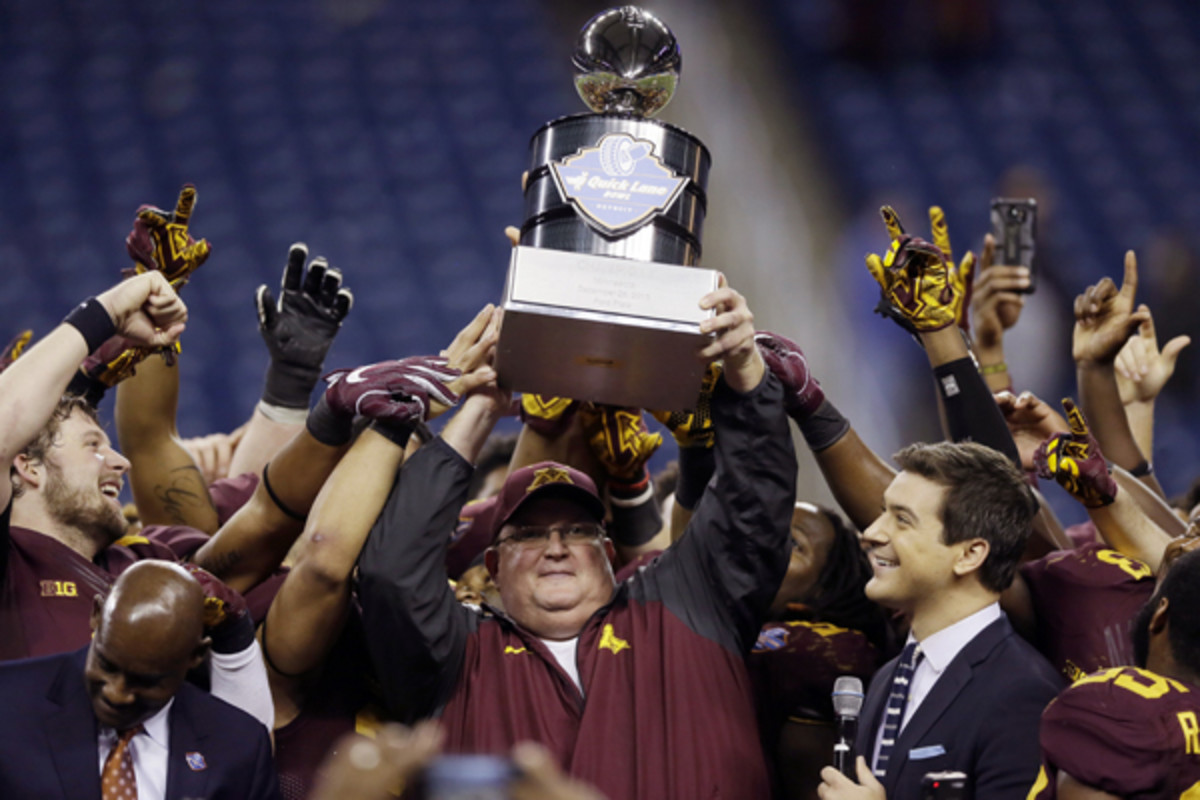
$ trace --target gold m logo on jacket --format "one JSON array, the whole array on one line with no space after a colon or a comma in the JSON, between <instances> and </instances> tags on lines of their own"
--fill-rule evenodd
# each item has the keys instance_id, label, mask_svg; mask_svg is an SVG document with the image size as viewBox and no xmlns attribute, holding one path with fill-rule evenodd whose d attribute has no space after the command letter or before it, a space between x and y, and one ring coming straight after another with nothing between
<instances>
[{"instance_id":1,"label":"gold m logo on jacket","mask_svg":"<svg viewBox=\"0 0 1200 800\"><path fill-rule=\"evenodd\" d=\"M598 646L599 650L609 649L614 655L625 649L631 649L629 643L615 635L612 624L606 624L603 629L602 636Z\"/></svg>"}]
</instances>

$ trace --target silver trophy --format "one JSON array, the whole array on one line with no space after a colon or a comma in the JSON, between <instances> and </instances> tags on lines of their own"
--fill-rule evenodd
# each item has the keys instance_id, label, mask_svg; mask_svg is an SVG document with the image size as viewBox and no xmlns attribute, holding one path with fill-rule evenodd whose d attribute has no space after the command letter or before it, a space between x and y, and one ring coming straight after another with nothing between
<instances>
[{"instance_id":1,"label":"silver trophy","mask_svg":"<svg viewBox=\"0 0 1200 800\"><path fill-rule=\"evenodd\" d=\"M531 139L531 164L525 187L525 220L510 265L504 300L505 318L496 358L500 382L505 388L624 406L676 410L694 406L704 369L695 354L709 338L699 332L699 323L713 313L700 310L698 300L717 286L717 272L696 267L701 251L700 233L706 211L706 182L712 158L700 140L676 126L649 119L669 103L679 81L681 58L675 37L656 16L631 5L598 13L581 31L574 53L576 89L593 112L564 117L543 125Z\"/></svg>"}]
</instances>

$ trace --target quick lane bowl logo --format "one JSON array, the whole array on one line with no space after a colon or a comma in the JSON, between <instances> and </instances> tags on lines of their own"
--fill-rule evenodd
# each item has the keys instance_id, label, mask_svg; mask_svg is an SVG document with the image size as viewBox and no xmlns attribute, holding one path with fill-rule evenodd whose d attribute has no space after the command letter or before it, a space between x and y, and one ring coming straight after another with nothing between
<instances>
[{"instance_id":1,"label":"quick lane bowl logo","mask_svg":"<svg viewBox=\"0 0 1200 800\"><path fill-rule=\"evenodd\" d=\"M572 204L585 220L605 233L617 234L629 231L650 220L654 214L662 212L675 201L688 179L680 176L664 165L654 153L654 143L622 133L604 135L594 147L581 149L578 153L551 164L551 171L560 194Z\"/></svg>"}]
</instances>

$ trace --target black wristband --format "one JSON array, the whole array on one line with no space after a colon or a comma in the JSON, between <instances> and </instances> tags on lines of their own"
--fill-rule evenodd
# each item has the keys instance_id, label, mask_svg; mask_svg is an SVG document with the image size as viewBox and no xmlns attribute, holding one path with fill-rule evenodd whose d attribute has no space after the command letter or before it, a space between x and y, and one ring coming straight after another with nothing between
<instances>
[{"instance_id":1,"label":"black wristband","mask_svg":"<svg viewBox=\"0 0 1200 800\"><path fill-rule=\"evenodd\" d=\"M307 516L299 513L293 510L280 499L274 490L270 482L268 473L270 462L264 464L261 476L261 482L269 497L279 510L286 516L296 521L303 522L307 521Z\"/></svg>"},{"instance_id":2,"label":"black wristband","mask_svg":"<svg viewBox=\"0 0 1200 800\"><path fill-rule=\"evenodd\" d=\"M106 341L117 333L116 325L103 305L98 299L92 297L77 306L64 318L63 323L75 327L83 336L87 344L89 354L93 353Z\"/></svg>"},{"instance_id":3,"label":"black wristband","mask_svg":"<svg viewBox=\"0 0 1200 800\"><path fill-rule=\"evenodd\" d=\"M249 613L243 613L235 618L226 620L214 627L209 633L213 652L220 654L231 654L241 652L250 646L255 638L255 627Z\"/></svg>"},{"instance_id":4,"label":"black wristband","mask_svg":"<svg viewBox=\"0 0 1200 800\"><path fill-rule=\"evenodd\" d=\"M271 405L287 408L308 408L310 396L320 377L321 367L310 368L280 363L272 360L266 372L261 400Z\"/></svg>"},{"instance_id":5,"label":"black wristband","mask_svg":"<svg viewBox=\"0 0 1200 800\"><path fill-rule=\"evenodd\" d=\"M676 501L680 506L689 511L694 511L715 471L715 453L713 448L695 447L693 448L679 448L679 471L675 493Z\"/></svg>"},{"instance_id":6,"label":"black wristband","mask_svg":"<svg viewBox=\"0 0 1200 800\"><path fill-rule=\"evenodd\" d=\"M413 425L405 425L392 423L382 420L375 420L370 425L371 429L400 447L405 448L413 432Z\"/></svg>"},{"instance_id":7,"label":"black wristband","mask_svg":"<svg viewBox=\"0 0 1200 800\"><path fill-rule=\"evenodd\" d=\"M332 411L323 394L306 418L306 427L308 431L318 442L333 447L338 447L348 443L353 435L353 418L340 415Z\"/></svg>"},{"instance_id":8,"label":"black wristband","mask_svg":"<svg viewBox=\"0 0 1200 800\"><path fill-rule=\"evenodd\" d=\"M1134 477L1139 478L1148 476L1153 473L1153 468L1152 463L1148 460L1143 460L1139 464L1128 470L1129 474Z\"/></svg>"},{"instance_id":9,"label":"black wristband","mask_svg":"<svg viewBox=\"0 0 1200 800\"><path fill-rule=\"evenodd\" d=\"M643 502L611 502L612 523L608 532L610 537L615 543L628 547L634 547L642 545L649 541L662 530L662 516L653 494L652 483Z\"/></svg>"},{"instance_id":10,"label":"black wristband","mask_svg":"<svg viewBox=\"0 0 1200 800\"><path fill-rule=\"evenodd\" d=\"M811 452L819 452L831 446L841 439L850 429L850 423L830 401L826 398L816 410L803 420L795 420Z\"/></svg>"}]
</instances>

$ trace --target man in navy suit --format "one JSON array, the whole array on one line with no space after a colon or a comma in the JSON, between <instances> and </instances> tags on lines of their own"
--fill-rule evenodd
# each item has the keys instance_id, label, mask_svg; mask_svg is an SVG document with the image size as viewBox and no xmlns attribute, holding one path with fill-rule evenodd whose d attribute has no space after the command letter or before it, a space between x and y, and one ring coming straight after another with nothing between
<instances>
[{"instance_id":1,"label":"man in navy suit","mask_svg":"<svg viewBox=\"0 0 1200 800\"><path fill-rule=\"evenodd\" d=\"M202 797L246 800L279 797L268 734L254 718L184 682L187 671L201 664L210 644L203 634L204 593L199 583L181 567L165 561L142 561L123 572L104 601L97 596L92 616L93 640L84 651L0 664L0 796L50 799L107 798L117 786L139 800Z\"/></svg>"},{"instance_id":2,"label":"man in navy suit","mask_svg":"<svg viewBox=\"0 0 1200 800\"><path fill-rule=\"evenodd\" d=\"M821 800L906 800L919 798L925 773L953 770L968 774L967 797L1024 799L1039 770L1038 726L1041 712L1062 686L1052 665L1013 631L998 603L1000 594L1009 586L1028 537L1035 506L1018 470L998 451L972 443L912 445L894 457L902 470L884 492L884 511L862 536L875 572L865 591L870 598L905 615L912 625L905 651L873 677L862 713L857 742L856 782L829 766L822 771Z\"/></svg>"}]
</instances>

